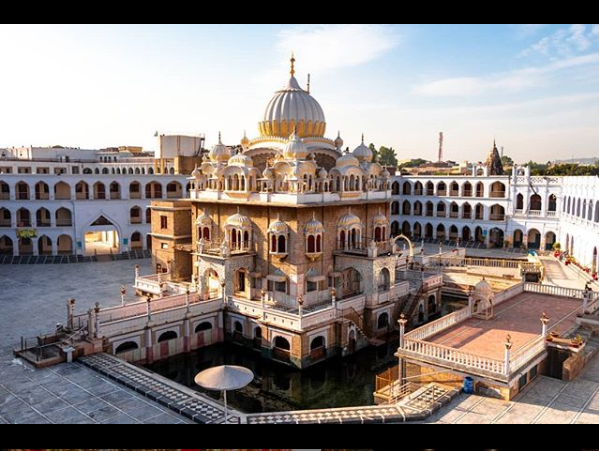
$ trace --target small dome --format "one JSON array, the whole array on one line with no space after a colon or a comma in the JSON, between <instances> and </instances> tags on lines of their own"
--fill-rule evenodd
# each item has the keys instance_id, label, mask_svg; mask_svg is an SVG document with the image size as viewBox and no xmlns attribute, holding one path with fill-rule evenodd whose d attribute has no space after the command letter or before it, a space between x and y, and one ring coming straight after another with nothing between
<instances>
[{"instance_id":1,"label":"small dome","mask_svg":"<svg viewBox=\"0 0 599 451\"><path fill-rule=\"evenodd\" d=\"M210 226L212 223L210 216L208 216L206 212L203 212L202 215L198 216L196 220L195 224L199 226Z\"/></svg>"},{"instance_id":2,"label":"small dome","mask_svg":"<svg viewBox=\"0 0 599 451\"><path fill-rule=\"evenodd\" d=\"M322 179L327 178L328 174L327 170L323 167L321 167L318 173L318 177Z\"/></svg>"},{"instance_id":3,"label":"small dome","mask_svg":"<svg viewBox=\"0 0 599 451\"><path fill-rule=\"evenodd\" d=\"M337 149L341 149L344 143L343 139L340 136L340 132L338 132L338 135L334 142L334 144Z\"/></svg>"},{"instance_id":4,"label":"small dome","mask_svg":"<svg viewBox=\"0 0 599 451\"><path fill-rule=\"evenodd\" d=\"M350 208L347 214L344 215L339 219L338 226L348 228L354 225L361 225L361 219L357 216L355 214L351 213L351 208Z\"/></svg>"},{"instance_id":5,"label":"small dome","mask_svg":"<svg viewBox=\"0 0 599 451\"><path fill-rule=\"evenodd\" d=\"M385 214L382 213L380 209L379 209L376 215L374 216L373 221L374 225L384 225L388 224L388 220Z\"/></svg>"},{"instance_id":6,"label":"small dome","mask_svg":"<svg viewBox=\"0 0 599 451\"><path fill-rule=\"evenodd\" d=\"M372 162L373 156L373 152L369 147L364 144L364 136L362 133L362 140L360 145L354 150L352 154L361 162L368 163Z\"/></svg>"},{"instance_id":7,"label":"small dome","mask_svg":"<svg viewBox=\"0 0 599 451\"><path fill-rule=\"evenodd\" d=\"M388 178L390 177L390 173L387 169L386 166L381 173L381 176L384 178Z\"/></svg>"},{"instance_id":8,"label":"small dome","mask_svg":"<svg viewBox=\"0 0 599 451\"><path fill-rule=\"evenodd\" d=\"M214 146L209 153L210 160L214 162L224 162L228 161L231 156L230 149L222 143L221 138L221 134L219 131L219 136L218 143Z\"/></svg>"},{"instance_id":9,"label":"small dome","mask_svg":"<svg viewBox=\"0 0 599 451\"><path fill-rule=\"evenodd\" d=\"M200 179L202 173L200 169L199 169L197 165L196 165L194 169L191 174L191 176L197 180Z\"/></svg>"},{"instance_id":10,"label":"small dome","mask_svg":"<svg viewBox=\"0 0 599 451\"><path fill-rule=\"evenodd\" d=\"M297 134L296 130L289 136L289 140L285 147L284 151L284 155L286 159L290 160L299 159L306 159L308 154L308 150L306 146Z\"/></svg>"},{"instance_id":11,"label":"small dome","mask_svg":"<svg viewBox=\"0 0 599 451\"><path fill-rule=\"evenodd\" d=\"M475 285L475 290L478 291L483 291L483 292L492 290L491 285L483 278L482 280Z\"/></svg>"},{"instance_id":12,"label":"small dome","mask_svg":"<svg viewBox=\"0 0 599 451\"><path fill-rule=\"evenodd\" d=\"M311 234L324 233L324 227L322 223L318 220L317 220L315 216L315 212L313 212L313 215L312 219L307 222L305 226L305 230L306 234Z\"/></svg>"},{"instance_id":13,"label":"small dome","mask_svg":"<svg viewBox=\"0 0 599 451\"><path fill-rule=\"evenodd\" d=\"M268 233L283 234L287 234L289 231L287 224L283 221L281 220L279 215L277 215L277 219L269 225L268 232Z\"/></svg>"},{"instance_id":14,"label":"small dome","mask_svg":"<svg viewBox=\"0 0 599 451\"><path fill-rule=\"evenodd\" d=\"M351 154L346 149L346 153L342 156L337 159L336 163L336 167L341 168L339 167L355 166L359 166L359 162L357 158Z\"/></svg>"},{"instance_id":15,"label":"small dome","mask_svg":"<svg viewBox=\"0 0 599 451\"><path fill-rule=\"evenodd\" d=\"M251 228L251 220L247 216L240 214L238 207L237 213L227 218L226 222L226 226L238 227L243 228Z\"/></svg>"},{"instance_id":16,"label":"small dome","mask_svg":"<svg viewBox=\"0 0 599 451\"><path fill-rule=\"evenodd\" d=\"M238 153L230 158L228 161L228 166L253 167L253 160L248 156L242 153Z\"/></svg>"},{"instance_id":17,"label":"small dome","mask_svg":"<svg viewBox=\"0 0 599 451\"><path fill-rule=\"evenodd\" d=\"M244 135L240 142L240 143L244 149L248 147L250 142L246 135L246 133L244 130Z\"/></svg>"}]
</instances>

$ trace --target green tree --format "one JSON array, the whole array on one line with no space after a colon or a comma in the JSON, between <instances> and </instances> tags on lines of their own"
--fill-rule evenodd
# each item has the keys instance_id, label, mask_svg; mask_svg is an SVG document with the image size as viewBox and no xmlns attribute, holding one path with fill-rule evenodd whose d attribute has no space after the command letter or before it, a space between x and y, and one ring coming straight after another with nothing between
<instances>
[{"instance_id":1,"label":"green tree","mask_svg":"<svg viewBox=\"0 0 599 451\"><path fill-rule=\"evenodd\" d=\"M370 143L368 147L372 151L373 155L373 161L375 161L378 154L378 152L375 145L372 143Z\"/></svg>"},{"instance_id":2,"label":"green tree","mask_svg":"<svg viewBox=\"0 0 599 451\"><path fill-rule=\"evenodd\" d=\"M502 164L504 167L509 166L509 167L513 166L514 163L511 157L504 155L501 159Z\"/></svg>"},{"instance_id":3,"label":"green tree","mask_svg":"<svg viewBox=\"0 0 599 451\"><path fill-rule=\"evenodd\" d=\"M398 163L396 155L394 149L390 147L381 146L378 151L379 161L380 165L387 166L396 167Z\"/></svg>"}]
</instances>

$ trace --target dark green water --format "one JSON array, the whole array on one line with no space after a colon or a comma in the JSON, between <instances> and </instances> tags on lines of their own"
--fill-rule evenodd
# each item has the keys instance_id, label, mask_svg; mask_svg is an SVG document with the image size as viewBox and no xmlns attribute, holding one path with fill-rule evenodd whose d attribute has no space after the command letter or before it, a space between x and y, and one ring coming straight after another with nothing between
<instances>
[{"instance_id":1,"label":"dark green water","mask_svg":"<svg viewBox=\"0 0 599 451\"><path fill-rule=\"evenodd\" d=\"M244 389L227 394L228 402L236 408L246 412L285 411L289 410L355 406L373 404L373 394L375 387L375 376L388 368L397 364L397 358L393 356L399 344L395 341L375 348L368 347L347 358L334 358L303 371L295 370L285 365L261 358L259 353L236 344L224 343L200 349L190 354L178 356L147 366L152 370L170 379L204 393L216 399L220 399L220 393L210 392L204 390L194 384L194 377L200 371L219 365L228 364L244 366L252 370L255 375L254 381ZM464 301L444 300L440 316L444 316L452 311L465 305Z\"/></svg>"},{"instance_id":2,"label":"dark green water","mask_svg":"<svg viewBox=\"0 0 599 451\"><path fill-rule=\"evenodd\" d=\"M256 352L234 344L219 344L200 349L193 353L174 357L148 366L152 370L172 380L207 394L216 399L221 398L219 393L205 391L194 384L193 379L198 372L217 365L228 364L240 365L251 369L256 377L250 385L241 390L227 394L229 404L246 412L281 411L301 409L354 406L372 404L375 381L375 375L398 363L393 354L397 348L397 342L375 348L369 347L345 359L335 358L300 372L278 363L263 359Z\"/></svg>"}]
</instances>

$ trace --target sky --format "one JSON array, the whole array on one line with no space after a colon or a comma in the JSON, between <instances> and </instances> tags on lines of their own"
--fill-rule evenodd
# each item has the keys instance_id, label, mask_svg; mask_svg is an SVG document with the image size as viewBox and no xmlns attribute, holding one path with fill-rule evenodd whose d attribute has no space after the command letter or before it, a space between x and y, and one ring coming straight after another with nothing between
<instances>
[{"instance_id":1,"label":"sky","mask_svg":"<svg viewBox=\"0 0 599 451\"><path fill-rule=\"evenodd\" d=\"M311 73L311 92L324 109L328 136L334 138L339 130L347 147L356 148L363 132L367 143L394 147L399 159L418 158L436 159L439 131L444 133L444 157L456 161L485 159L494 139L515 162L538 161L599 156L599 25L258 25L115 26L24 26L0 25L0 147L60 145L89 148L139 144L149 151L157 148L154 133L205 133L208 147L214 144L220 130L226 144L237 144L246 129L249 138L257 136L257 125L271 96L287 82L290 52L296 53L296 76L302 86Z\"/></svg>"}]
</instances>

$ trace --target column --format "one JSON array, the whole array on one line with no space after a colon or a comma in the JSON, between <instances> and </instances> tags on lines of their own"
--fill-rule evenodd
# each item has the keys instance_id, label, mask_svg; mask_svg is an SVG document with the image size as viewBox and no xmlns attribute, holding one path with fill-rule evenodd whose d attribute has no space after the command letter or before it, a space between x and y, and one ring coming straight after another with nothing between
<instances>
[{"instance_id":1,"label":"column","mask_svg":"<svg viewBox=\"0 0 599 451\"><path fill-rule=\"evenodd\" d=\"M404 358L399 357L398 370L398 381L400 386L404 385L406 380L406 363ZM404 313L402 313L398 322L400 327L399 344L399 349L402 349L404 346L405 331L405 327L407 320Z\"/></svg>"},{"instance_id":2,"label":"column","mask_svg":"<svg viewBox=\"0 0 599 451\"><path fill-rule=\"evenodd\" d=\"M542 316L541 316L540 320L542 324L542 336L545 337L546 337L547 333L547 325L549 321L549 319L545 312L542 312Z\"/></svg>"},{"instance_id":3,"label":"column","mask_svg":"<svg viewBox=\"0 0 599 451\"><path fill-rule=\"evenodd\" d=\"M505 374L509 376L510 370L510 351L513 344L511 341L511 337L509 334L506 336L506 340L504 344L505 348L504 362L505 366Z\"/></svg>"},{"instance_id":4,"label":"column","mask_svg":"<svg viewBox=\"0 0 599 451\"><path fill-rule=\"evenodd\" d=\"M74 298L71 298L67 300L67 328L72 331L74 328L73 320L74 316L75 300Z\"/></svg>"}]
</instances>

